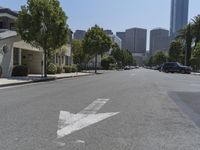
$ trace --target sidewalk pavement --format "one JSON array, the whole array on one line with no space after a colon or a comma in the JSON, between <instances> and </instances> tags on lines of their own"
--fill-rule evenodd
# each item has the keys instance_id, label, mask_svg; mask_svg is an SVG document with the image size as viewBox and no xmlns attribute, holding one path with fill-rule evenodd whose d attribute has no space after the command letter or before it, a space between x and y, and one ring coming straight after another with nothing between
<instances>
[{"instance_id":1,"label":"sidewalk pavement","mask_svg":"<svg viewBox=\"0 0 200 150\"><path fill-rule=\"evenodd\" d=\"M95 74L93 73L86 73L78 72L76 73L65 73L53 75L48 75L48 77L46 78L40 76L42 75L38 74L30 74L29 76L25 77L18 77L4 78L0 78L0 87L12 86L17 85L27 84L37 82L42 82L54 80L58 79L69 78L84 76L87 76Z\"/></svg>"},{"instance_id":2,"label":"sidewalk pavement","mask_svg":"<svg viewBox=\"0 0 200 150\"><path fill-rule=\"evenodd\" d=\"M190 74L195 75L199 75L200 77L200 73L196 72L193 72Z\"/></svg>"}]
</instances>

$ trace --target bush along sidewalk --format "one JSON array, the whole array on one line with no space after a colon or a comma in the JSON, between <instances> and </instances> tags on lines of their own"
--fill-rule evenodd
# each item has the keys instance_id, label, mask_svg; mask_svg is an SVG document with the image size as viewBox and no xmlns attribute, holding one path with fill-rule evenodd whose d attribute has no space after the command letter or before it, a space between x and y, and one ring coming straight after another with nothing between
<instances>
[{"instance_id":1,"label":"bush along sidewalk","mask_svg":"<svg viewBox=\"0 0 200 150\"><path fill-rule=\"evenodd\" d=\"M65 73L72 73L77 72L77 66L75 65L68 65L63 67Z\"/></svg>"}]
</instances>

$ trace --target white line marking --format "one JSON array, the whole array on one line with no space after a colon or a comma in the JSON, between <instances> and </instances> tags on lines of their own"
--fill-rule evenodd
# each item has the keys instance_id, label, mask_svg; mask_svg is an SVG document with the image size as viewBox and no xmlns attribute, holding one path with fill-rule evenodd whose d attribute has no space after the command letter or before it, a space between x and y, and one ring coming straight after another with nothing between
<instances>
[{"instance_id":1,"label":"white line marking","mask_svg":"<svg viewBox=\"0 0 200 150\"><path fill-rule=\"evenodd\" d=\"M81 140L76 140L75 143L76 143L79 144L77 143L84 144L85 144L85 141Z\"/></svg>"},{"instance_id":2,"label":"white line marking","mask_svg":"<svg viewBox=\"0 0 200 150\"><path fill-rule=\"evenodd\" d=\"M82 129L86 127L101 121L118 114L120 113L118 112L104 113L96 114L98 110L99 110L110 100L108 99L97 99L87 107L81 111L77 114L73 114L69 112L64 111L60 111L60 113L58 125L57 138L61 138L74 132Z\"/></svg>"}]
</instances>

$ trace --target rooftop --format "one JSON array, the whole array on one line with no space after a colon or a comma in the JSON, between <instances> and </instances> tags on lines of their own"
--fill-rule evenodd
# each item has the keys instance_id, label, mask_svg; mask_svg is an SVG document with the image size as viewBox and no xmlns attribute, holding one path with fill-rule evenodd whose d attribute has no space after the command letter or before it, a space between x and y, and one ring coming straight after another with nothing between
<instances>
[{"instance_id":1,"label":"rooftop","mask_svg":"<svg viewBox=\"0 0 200 150\"><path fill-rule=\"evenodd\" d=\"M8 8L4 8L0 6L0 14L8 14L12 16L17 17L18 16L18 12L17 11L13 11Z\"/></svg>"},{"instance_id":2,"label":"rooftop","mask_svg":"<svg viewBox=\"0 0 200 150\"><path fill-rule=\"evenodd\" d=\"M16 31L12 31L3 29L3 31L1 28L0 33L0 40L8 38L15 36L17 36L17 32Z\"/></svg>"}]
</instances>

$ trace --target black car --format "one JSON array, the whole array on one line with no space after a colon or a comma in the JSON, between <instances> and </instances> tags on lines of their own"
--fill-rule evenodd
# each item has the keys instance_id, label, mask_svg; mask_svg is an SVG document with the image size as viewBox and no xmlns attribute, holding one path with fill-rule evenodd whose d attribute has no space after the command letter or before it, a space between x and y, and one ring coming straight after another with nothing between
<instances>
[{"instance_id":1,"label":"black car","mask_svg":"<svg viewBox=\"0 0 200 150\"><path fill-rule=\"evenodd\" d=\"M192 70L192 68L187 66L181 65L180 63L176 62L167 62L169 63L165 63L162 68L162 71L168 73L168 72L175 73L175 72L178 73L186 73L190 74Z\"/></svg>"}]
</instances>

